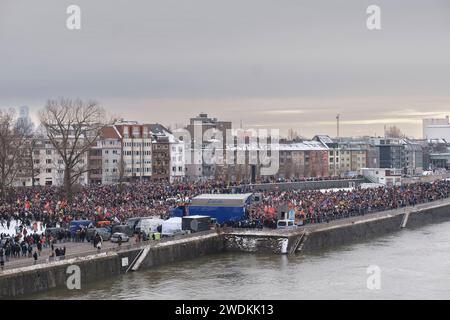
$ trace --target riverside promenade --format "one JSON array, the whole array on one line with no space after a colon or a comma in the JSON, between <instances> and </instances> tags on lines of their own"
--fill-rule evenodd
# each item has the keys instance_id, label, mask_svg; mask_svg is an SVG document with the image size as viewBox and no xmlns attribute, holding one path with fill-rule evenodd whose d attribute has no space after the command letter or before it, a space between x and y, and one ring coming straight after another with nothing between
<instances>
[{"instance_id":1,"label":"riverside promenade","mask_svg":"<svg viewBox=\"0 0 450 320\"><path fill-rule=\"evenodd\" d=\"M404 228L416 228L431 223L437 223L450 220L450 199L444 199L414 206L368 214L324 223L307 225L291 230L282 230L264 229L260 230L234 229L213 230L156 241L122 244L120 248L114 244L105 245L100 253L89 244L74 243L70 247L66 244L67 250L71 248L64 260L48 262L43 253L37 265L33 265L32 259L16 262L7 269L0 273L0 299L12 298L58 288L66 288L71 266L75 265L80 271L81 283L90 283L119 276L125 273L163 266L171 263L195 258L206 255L212 255L223 252L243 252L255 254L280 254L311 253L323 250L330 250L334 247L360 241L369 241L373 238L400 231Z\"/></svg>"}]
</instances>

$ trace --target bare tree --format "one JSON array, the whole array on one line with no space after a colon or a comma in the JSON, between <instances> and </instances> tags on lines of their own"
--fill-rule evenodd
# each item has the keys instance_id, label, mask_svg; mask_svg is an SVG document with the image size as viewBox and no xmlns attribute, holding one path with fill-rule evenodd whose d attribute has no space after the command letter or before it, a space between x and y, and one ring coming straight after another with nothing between
<instances>
[{"instance_id":1,"label":"bare tree","mask_svg":"<svg viewBox=\"0 0 450 320\"><path fill-rule=\"evenodd\" d=\"M31 185L35 187L36 179L44 168L44 164L40 162L39 154L44 145L45 137L41 127L36 129L34 129L33 125L24 123L26 126L24 129L26 136L25 142L23 146L23 152L20 160L21 172L22 177L31 178Z\"/></svg>"},{"instance_id":2,"label":"bare tree","mask_svg":"<svg viewBox=\"0 0 450 320\"><path fill-rule=\"evenodd\" d=\"M4 198L5 196L6 189L12 185L21 169L21 158L23 155L23 147L26 137L26 127L20 122L16 121L14 110L11 109L6 111L0 111L0 198Z\"/></svg>"},{"instance_id":3,"label":"bare tree","mask_svg":"<svg viewBox=\"0 0 450 320\"><path fill-rule=\"evenodd\" d=\"M118 164L118 178L119 186L120 190L122 190L124 181L125 181L126 165L123 154L123 150L121 150L121 153L120 158Z\"/></svg>"},{"instance_id":4,"label":"bare tree","mask_svg":"<svg viewBox=\"0 0 450 320\"><path fill-rule=\"evenodd\" d=\"M289 129L288 130L287 139L291 141L299 137L299 135L297 131L291 128Z\"/></svg>"},{"instance_id":5,"label":"bare tree","mask_svg":"<svg viewBox=\"0 0 450 320\"><path fill-rule=\"evenodd\" d=\"M79 99L73 100L65 98L61 98L57 100L48 100L46 106L39 114L40 121L50 142L62 160L64 171L63 183L67 199L71 203L73 187L79 180L81 176L89 171L85 159L89 149L96 145L101 135L104 128L108 125L113 124L113 120L107 120L105 111L95 100L83 101Z\"/></svg>"},{"instance_id":6,"label":"bare tree","mask_svg":"<svg viewBox=\"0 0 450 320\"><path fill-rule=\"evenodd\" d=\"M394 125L389 127L385 130L385 137L390 138L400 138L404 137L404 135L398 127Z\"/></svg>"}]
</instances>

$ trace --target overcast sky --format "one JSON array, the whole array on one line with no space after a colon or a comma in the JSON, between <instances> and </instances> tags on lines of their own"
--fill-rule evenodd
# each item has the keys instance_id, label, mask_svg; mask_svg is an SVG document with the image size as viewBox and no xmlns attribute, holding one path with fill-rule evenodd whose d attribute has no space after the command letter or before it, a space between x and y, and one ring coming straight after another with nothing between
<instances>
[{"instance_id":1,"label":"overcast sky","mask_svg":"<svg viewBox=\"0 0 450 320\"><path fill-rule=\"evenodd\" d=\"M220 0L41 0L37 1L0 0L0 107L28 105L33 112L43 107L47 98L64 96L96 99L109 111L130 120L168 124L187 123L189 118L203 111L215 117L253 128L278 128L284 131L291 127L308 138L318 133L336 135L335 116L341 113L341 135L382 135L384 125L396 124L409 135L420 137L422 117L441 117L450 112L450 1L446 0ZM381 6L382 31L369 31L366 27L366 8L372 4ZM71 31L66 28L66 9L71 3L81 6L81 30Z\"/></svg>"}]
</instances>

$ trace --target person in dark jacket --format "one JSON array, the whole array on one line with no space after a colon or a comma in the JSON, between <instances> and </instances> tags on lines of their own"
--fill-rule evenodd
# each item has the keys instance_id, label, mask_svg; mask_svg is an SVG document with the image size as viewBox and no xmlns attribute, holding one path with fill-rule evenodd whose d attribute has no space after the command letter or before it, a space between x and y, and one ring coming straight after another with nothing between
<instances>
[{"instance_id":1,"label":"person in dark jacket","mask_svg":"<svg viewBox=\"0 0 450 320\"><path fill-rule=\"evenodd\" d=\"M34 265L37 263L38 257L37 251L34 251L33 255L34 261Z\"/></svg>"},{"instance_id":2,"label":"person in dark jacket","mask_svg":"<svg viewBox=\"0 0 450 320\"><path fill-rule=\"evenodd\" d=\"M1 270L4 270L4 249L2 248L0 248L0 266Z\"/></svg>"},{"instance_id":3,"label":"person in dark jacket","mask_svg":"<svg viewBox=\"0 0 450 320\"><path fill-rule=\"evenodd\" d=\"M37 250L40 257L42 250L42 244L40 240L37 242Z\"/></svg>"}]
</instances>

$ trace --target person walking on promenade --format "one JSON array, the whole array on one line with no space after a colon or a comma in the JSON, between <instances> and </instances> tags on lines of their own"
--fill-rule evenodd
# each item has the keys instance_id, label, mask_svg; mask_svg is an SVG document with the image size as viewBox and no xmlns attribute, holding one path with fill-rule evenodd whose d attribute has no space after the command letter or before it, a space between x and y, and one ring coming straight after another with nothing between
<instances>
[{"instance_id":1,"label":"person walking on promenade","mask_svg":"<svg viewBox=\"0 0 450 320\"><path fill-rule=\"evenodd\" d=\"M100 252L102 247L102 242L100 239L97 243L96 247L98 252Z\"/></svg>"},{"instance_id":2,"label":"person walking on promenade","mask_svg":"<svg viewBox=\"0 0 450 320\"><path fill-rule=\"evenodd\" d=\"M4 249L2 248L0 248L0 265L2 272L4 269Z\"/></svg>"},{"instance_id":3,"label":"person walking on promenade","mask_svg":"<svg viewBox=\"0 0 450 320\"><path fill-rule=\"evenodd\" d=\"M42 251L42 245L41 241L38 241L36 246L37 246L38 255L40 256Z\"/></svg>"},{"instance_id":4,"label":"person walking on promenade","mask_svg":"<svg viewBox=\"0 0 450 320\"><path fill-rule=\"evenodd\" d=\"M118 247L120 248L121 247L122 239L121 235L118 236L117 244L118 242Z\"/></svg>"},{"instance_id":5,"label":"person walking on promenade","mask_svg":"<svg viewBox=\"0 0 450 320\"><path fill-rule=\"evenodd\" d=\"M33 264L36 265L38 258L37 250L36 252L35 250L33 254L34 262Z\"/></svg>"}]
</instances>

